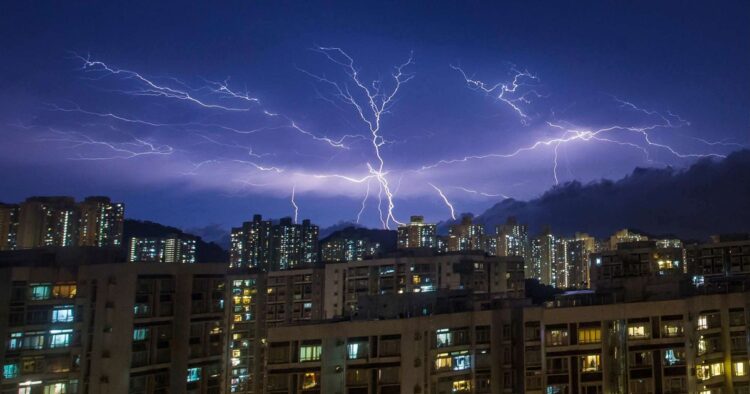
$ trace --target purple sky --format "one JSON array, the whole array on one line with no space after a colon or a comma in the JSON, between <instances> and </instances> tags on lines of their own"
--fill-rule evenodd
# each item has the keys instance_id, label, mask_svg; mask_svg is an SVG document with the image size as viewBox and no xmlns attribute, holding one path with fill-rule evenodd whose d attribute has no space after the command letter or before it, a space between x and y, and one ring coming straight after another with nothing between
<instances>
[{"instance_id":1,"label":"purple sky","mask_svg":"<svg viewBox=\"0 0 750 394\"><path fill-rule=\"evenodd\" d=\"M0 201L13 202L32 194L109 195L126 203L127 215L188 228L217 223L228 228L259 212L271 218L296 214L323 225L359 218L364 225L392 227L412 214L424 214L430 221L446 220L454 212L480 212L503 198L529 199L559 183L621 177L637 166L687 166L701 156L721 157L748 144L750 93L750 4L738 0L716 8L707 3L663 2L645 5L603 2L529 6L524 2L467 6L457 3L260 3L241 2L222 8L163 2L77 6L70 4L4 4L0 10L0 134L0 171L7 175L0 191Z\"/></svg>"}]
</instances>

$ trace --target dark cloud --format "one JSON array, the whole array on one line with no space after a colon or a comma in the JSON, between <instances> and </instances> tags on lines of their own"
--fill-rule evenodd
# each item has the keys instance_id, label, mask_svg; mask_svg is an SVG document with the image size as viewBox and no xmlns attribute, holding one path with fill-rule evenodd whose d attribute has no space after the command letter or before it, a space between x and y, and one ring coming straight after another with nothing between
<instances>
[{"instance_id":1,"label":"dark cloud","mask_svg":"<svg viewBox=\"0 0 750 394\"><path fill-rule=\"evenodd\" d=\"M508 199L495 205L476 218L478 222L487 225L489 229L503 222L510 216L516 216L520 222L527 223L532 233L536 233L545 225L550 225L553 231L565 235L578 231L588 232L597 236L606 236L621 228L632 228L654 234L672 234L686 238L705 238L710 235L720 233L747 232L750 226L750 149L733 153L723 160L700 160L686 170L637 168L628 176L618 181L604 180L587 184L572 182L553 188L538 198L525 202Z\"/></svg>"}]
</instances>

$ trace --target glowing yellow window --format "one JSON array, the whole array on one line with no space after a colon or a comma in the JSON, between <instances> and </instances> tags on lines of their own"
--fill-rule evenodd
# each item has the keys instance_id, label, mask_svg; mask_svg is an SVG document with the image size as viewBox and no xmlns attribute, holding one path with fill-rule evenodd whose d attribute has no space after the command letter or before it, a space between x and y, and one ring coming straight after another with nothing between
<instances>
[{"instance_id":1,"label":"glowing yellow window","mask_svg":"<svg viewBox=\"0 0 750 394\"><path fill-rule=\"evenodd\" d=\"M601 370L600 357L598 353L593 355L587 355L581 357L582 363L582 372L597 372Z\"/></svg>"},{"instance_id":2,"label":"glowing yellow window","mask_svg":"<svg viewBox=\"0 0 750 394\"><path fill-rule=\"evenodd\" d=\"M436 356L435 362L435 366L436 370L449 369L451 369L452 365L452 359L449 353L441 353Z\"/></svg>"},{"instance_id":3,"label":"glowing yellow window","mask_svg":"<svg viewBox=\"0 0 750 394\"><path fill-rule=\"evenodd\" d=\"M733 365L734 371L734 375L737 376L746 376L748 372L747 370L747 366L746 362L735 362Z\"/></svg>"},{"instance_id":4,"label":"glowing yellow window","mask_svg":"<svg viewBox=\"0 0 750 394\"><path fill-rule=\"evenodd\" d=\"M591 328L580 328L578 332L578 340L580 344L597 343L601 342L601 329L597 327L593 327Z\"/></svg>"},{"instance_id":5,"label":"glowing yellow window","mask_svg":"<svg viewBox=\"0 0 750 394\"><path fill-rule=\"evenodd\" d=\"M648 338L650 334L648 327L648 323L635 323L628 326L628 334L629 338L634 339L641 339Z\"/></svg>"},{"instance_id":6,"label":"glowing yellow window","mask_svg":"<svg viewBox=\"0 0 750 394\"><path fill-rule=\"evenodd\" d=\"M724 364L720 362L718 362L710 365L710 372L712 377L719 376L723 375L724 371Z\"/></svg>"},{"instance_id":7,"label":"glowing yellow window","mask_svg":"<svg viewBox=\"0 0 750 394\"><path fill-rule=\"evenodd\" d=\"M77 286L74 284L62 284L53 286L52 293L53 297L58 298L75 298L77 293Z\"/></svg>"},{"instance_id":8,"label":"glowing yellow window","mask_svg":"<svg viewBox=\"0 0 750 394\"><path fill-rule=\"evenodd\" d=\"M471 381L469 380L457 380L452 383L452 393L470 392L471 390Z\"/></svg>"},{"instance_id":9,"label":"glowing yellow window","mask_svg":"<svg viewBox=\"0 0 750 394\"><path fill-rule=\"evenodd\" d=\"M317 387L319 383L319 374L315 372L305 372L302 378L302 389L309 389Z\"/></svg>"}]
</instances>

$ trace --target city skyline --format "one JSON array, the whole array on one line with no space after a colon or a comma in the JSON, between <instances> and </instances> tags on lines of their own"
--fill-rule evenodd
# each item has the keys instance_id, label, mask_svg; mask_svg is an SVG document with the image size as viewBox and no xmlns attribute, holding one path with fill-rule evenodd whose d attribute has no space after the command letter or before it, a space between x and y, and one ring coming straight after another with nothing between
<instances>
[{"instance_id":1,"label":"city skyline","mask_svg":"<svg viewBox=\"0 0 750 394\"><path fill-rule=\"evenodd\" d=\"M10 178L0 197L6 203L31 195L108 195L127 204L132 216L191 229L217 223L227 230L255 211L274 217L307 217L324 227L348 219L372 227L394 227L412 214L422 214L433 223L467 212L480 213L506 197L529 201L555 185L575 180L621 179L636 167L687 167L702 157L718 159L747 145L748 70L746 4L731 4L736 13L703 5L599 5L575 5L552 10L545 7L514 4L487 6L481 13L455 6L433 7L387 3L373 11L364 5L300 6L288 11L272 5L247 5L234 12L198 6L180 7L181 22L142 18L138 7L106 6L84 10L74 5L32 13L20 5L9 5L4 17L18 16L3 24L17 33L39 31L15 41L3 33L10 60L2 65L8 88L1 95L0 129L5 137L0 168ZM364 114L371 126L362 121L351 101L368 111L367 100L350 70L351 59L360 82L382 106ZM168 5L142 6L149 15L171 14ZM371 12L364 20L344 18L343 14L360 15ZM115 14L123 25L102 23ZM140 27L131 34L122 34L127 24ZM534 29L526 29L527 16L534 15ZM580 15L577 26L566 21ZM683 18L668 18L676 11Z\"/></svg>"}]
</instances>

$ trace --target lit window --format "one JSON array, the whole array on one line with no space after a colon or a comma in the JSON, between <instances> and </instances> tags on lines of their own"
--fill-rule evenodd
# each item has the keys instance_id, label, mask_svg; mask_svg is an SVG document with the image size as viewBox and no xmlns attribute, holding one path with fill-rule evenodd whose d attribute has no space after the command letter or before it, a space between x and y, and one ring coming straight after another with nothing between
<instances>
[{"instance_id":1,"label":"lit window","mask_svg":"<svg viewBox=\"0 0 750 394\"><path fill-rule=\"evenodd\" d=\"M465 379L461 380L453 381L452 386L452 391L453 393L457 393L470 392L471 390L471 381L467 379Z\"/></svg>"},{"instance_id":2,"label":"lit window","mask_svg":"<svg viewBox=\"0 0 750 394\"><path fill-rule=\"evenodd\" d=\"M195 367L191 368L187 368L187 382L195 382L200 381L201 377L201 367Z\"/></svg>"},{"instance_id":3,"label":"lit window","mask_svg":"<svg viewBox=\"0 0 750 394\"><path fill-rule=\"evenodd\" d=\"M664 361L666 366L671 366L680 365L684 364L685 360L685 354L683 350L669 349L664 350Z\"/></svg>"},{"instance_id":4,"label":"lit window","mask_svg":"<svg viewBox=\"0 0 750 394\"><path fill-rule=\"evenodd\" d=\"M452 365L452 359L448 353L441 353L436 356L435 363L435 370L451 369Z\"/></svg>"},{"instance_id":5,"label":"lit window","mask_svg":"<svg viewBox=\"0 0 750 394\"><path fill-rule=\"evenodd\" d=\"M734 375L737 376L746 376L748 372L747 369L747 363L745 362L734 362L733 365Z\"/></svg>"},{"instance_id":6,"label":"lit window","mask_svg":"<svg viewBox=\"0 0 750 394\"><path fill-rule=\"evenodd\" d=\"M471 356L468 351L464 351L456 353L455 352L451 354L453 359L453 371L459 371L466 370L471 368Z\"/></svg>"},{"instance_id":7,"label":"lit window","mask_svg":"<svg viewBox=\"0 0 750 394\"><path fill-rule=\"evenodd\" d=\"M316 361L320 360L321 356L321 345L302 345L299 350L299 361L302 362L312 361Z\"/></svg>"},{"instance_id":8,"label":"lit window","mask_svg":"<svg viewBox=\"0 0 750 394\"><path fill-rule=\"evenodd\" d=\"M547 338L547 345L552 346L563 346L568 344L568 333L567 329L552 329L548 331Z\"/></svg>"},{"instance_id":9,"label":"lit window","mask_svg":"<svg viewBox=\"0 0 750 394\"><path fill-rule=\"evenodd\" d=\"M14 378L18 376L18 364L14 363L10 363L12 364L5 364L3 367L3 378L6 379L10 379Z\"/></svg>"},{"instance_id":10,"label":"lit window","mask_svg":"<svg viewBox=\"0 0 750 394\"><path fill-rule=\"evenodd\" d=\"M601 329L597 327L595 328L579 328L578 333L578 341L580 344L599 343L601 340Z\"/></svg>"},{"instance_id":11,"label":"lit window","mask_svg":"<svg viewBox=\"0 0 750 394\"><path fill-rule=\"evenodd\" d=\"M704 330L708 328L708 320L706 315L700 315L698 318L697 328L700 329Z\"/></svg>"},{"instance_id":12,"label":"lit window","mask_svg":"<svg viewBox=\"0 0 750 394\"><path fill-rule=\"evenodd\" d=\"M645 339L649 338L650 334L648 327L648 322L643 322L641 323L633 323L628 326L628 334L629 338L634 339Z\"/></svg>"},{"instance_id":13,"label":"lit window","mask_svg":"<svg viewBox=\"0 0 750 394\"><path fill-rule=\"evenodd\" d=\"M600 355L596 354L592 355L581 356L582 366L582 372L597 372L601 370Z\"/></svg>"},{"instance_id":14,"label":"lit window","mask_svg":"<svg viewBox=\"0 0 750 394\"><path fill-rule=\"evenodd\" d=\"M720 362L710 364L711 376L719 376L723 375L724 371L724 364Z\"/></svg>"},{"instance_id":15,"label":"lit window","mask_svg":"<svg viewBox=\"0 0 750 394\"><path fill-rule=\"evenodd\" d=\"M52 296L55 298L75 298L77 291L77 286L74 284L61 284L53 286L52 291Z\"/></svg>"},{"instance_id":16,"label":"lit window","mask_svg":"<svg viewBox=\"0 0 750 394\"><path fill-rule=\"evenodd\" d=\"M51 286L48 284L31 284L30 299L33 300L45 300L50 298L51 294Z\"/></svg>"},{"instance_id":17,"label":"lit window","mask_svg":"<svg viewBox=\"0 0 750 394\"><path fill-rule=\"evenodd\" d=\"M715 362L717 363L698 365L696 369L696 375L699 380L707 380L717 376L722 376L724 372L722 362Z\"/></svg>"},{"instance_id":18,"label":"lit window","mask_svg":"<svg viewBox=\"0 0 750 394\"><path fill-rule=\"evenodd\" d=\"M143 341L149 338L149 328L147 327L140 327L133 330L133 341Z\"/></svg>"},{"instance_id":19,"label":"lit window","mask_svg":"<svg viewBox=\"0 0 750 394\"><path fill-rule=\"evenodd\" d=\"M315 372L307 372L303 374L302 379L302 384L301 382L302 389L311 389L317 387L319 384L319 374Z\"/></svg>"},{"instance_id":20,"label":"lit window","mask_svg":"<svg viewBox=\"0 0 750 394\"><path fill-rule=\"evenodd\" d=\"M348 359L352 360L356 359L367 358L367 342L351 342L353 343L348 343L347 347Z\"/></svg>"},{"instance_id":21,"label":"lit window","mask_svg":"<svg viewBox=\"0 0 750 394\"><path fill-rule=\"evenodd\" d=\"M67 384L65 383L53 383L55 384L46 385L44 388L44 394L64 394L68 393L67 388Z\"/></svg>"},{"instance_id":22,"label":"lit window","mask_svg":"<svg viewBox=\"0 0 750 394\"><path fill-rule=\"evenodd\" d=\"M71 346L70 345L72 337L72 332L71 328L66 330L50 330L51 337L50 338L50 348L59 348Z\"/></svg>"},{"instance_id":23,"label":"lit window","mask_svg":"<svg viewBox=\"0 0 750 394\"><path fill-rule=\"evenodd\" d=\"M72 305L66 305L57 308L52 311L52 323L74 322L74 313Z\"/></svg>"},{"instance_id":24,"label":"lit window","mask_svg":"<svg viewBox=\"0 0 750 394\"><path fill-rule=\"evenodd\" d=\"M16 333L11 333L11 337L8 343L8 350L15 350L20 349L23 345L23 333L19 332L14 332Z\"/></svg>"},{"instance_id":25,"label":"lit window","mask_svg":"<svg viewBox=\"0 0 750 394\"><path fill-rule=\"evenodd\" d=\"M665 337L678 337L683 335L683 327L681 321L670 321L663 324L663 333Z\"/></svg>"},{"instance_id":26,"label":"lit window","mask_svg":"<svg viewBox=\"0 0 750 394\"><path fill-rule=\"evenodd\" d=\"M437 347L442 347L451 346L453 342L453 333L448 329L440 329L436 331L436 341Z\"/></svg>"}]
</instances>

